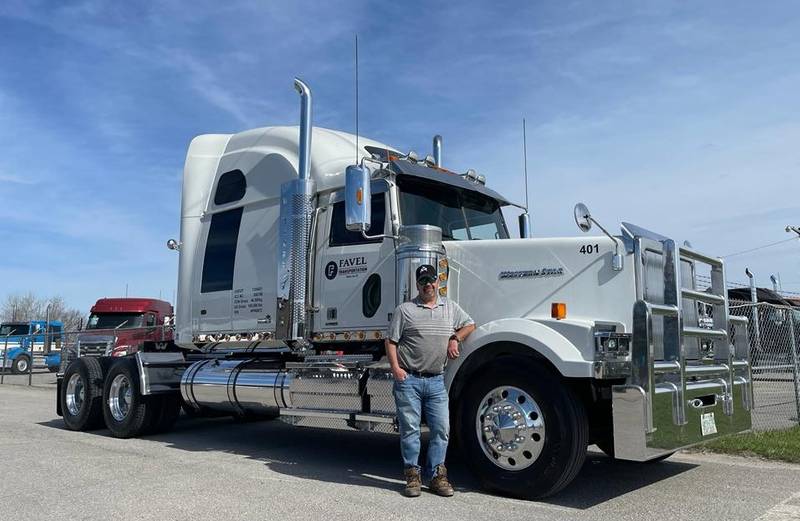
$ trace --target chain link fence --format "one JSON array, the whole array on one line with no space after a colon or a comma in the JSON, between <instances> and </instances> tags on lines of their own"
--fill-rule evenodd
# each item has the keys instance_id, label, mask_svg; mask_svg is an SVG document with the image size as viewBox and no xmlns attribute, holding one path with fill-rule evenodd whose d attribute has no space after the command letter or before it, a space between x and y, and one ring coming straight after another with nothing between
<instances>
[{"instance_id":1,"label":"chain link fence","mask_svg":"<svg viewBox=\"0 0 800 521\"><path fill-rule=\"evenodd\" d=\"M731 315L748 317L748 330L753 380L754 407L752 418L754 430L763 431L789 428L800 423L800 368L798 364L798 346L800 342L800 308L770 304L731 300L729 306Z\"/></svg>"}]
</instances>

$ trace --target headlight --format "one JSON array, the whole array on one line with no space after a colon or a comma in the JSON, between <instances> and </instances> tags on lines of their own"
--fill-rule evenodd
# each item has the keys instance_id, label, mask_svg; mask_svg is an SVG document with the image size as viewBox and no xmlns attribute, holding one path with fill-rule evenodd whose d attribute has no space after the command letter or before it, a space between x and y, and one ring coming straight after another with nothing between
<instances>
[{"instance_id":1,"label":"headlight","mask_svg":"<svg viewBox=\"0 0 800 521\"><path fill-rule=\"evenodd\" d=\"M112 357L123 357L127 355L128 353L128 349L131 347L128 345L122 345L114 348L111 354Z\"/></svg>"},{"instance_id":2,"label":"headlight","mask_svg":"<svg viewBox=\"0 0 800 521\"><path fill-rule=\"evenodd\" d=\"M626 358L630 352L631 333L601 332L597 332L595 335L595 343L596 359L601 360L605 359Z\"/></svg>"}]
</instances>

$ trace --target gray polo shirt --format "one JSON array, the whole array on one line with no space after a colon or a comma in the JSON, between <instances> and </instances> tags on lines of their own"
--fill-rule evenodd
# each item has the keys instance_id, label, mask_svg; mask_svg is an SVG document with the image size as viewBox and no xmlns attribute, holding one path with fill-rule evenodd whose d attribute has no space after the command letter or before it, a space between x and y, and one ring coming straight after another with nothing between
<instances>
[{"instance_id":1,"label":"gray polo shirt","mask_svg":"<svg viewBox=\"0 0 800 521\"><path fill-rule=\"evenodd\" d=\"M449 340L456 330L475 322L457 303L449 299L440 297L433 308L426 307L418 297L399 305L394 311L388 334L389 341L398 344L398 357L400 366L406 369L430 373L441 373L447 361L447 348Z\"/></svg>"}]
</instances>

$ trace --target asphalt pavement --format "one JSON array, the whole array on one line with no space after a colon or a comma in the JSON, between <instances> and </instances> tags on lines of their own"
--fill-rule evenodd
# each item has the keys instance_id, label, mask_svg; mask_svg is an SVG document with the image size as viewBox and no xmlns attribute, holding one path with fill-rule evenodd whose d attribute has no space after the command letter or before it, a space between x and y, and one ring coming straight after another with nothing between
<instances>
[{"instance_id":1,"label":"asphalt pavement","mask_svg":"<svg viewBox=\"0 0 800 521\"><path fill-rule=\"evenodd\" d=\"M800 466L752 459L684 452L656 465L615 461L593 451L577 479L562 493L544 501L524 501L490 495L481 491L460 460L448 462L457 495L444 499L427 493L415 499L402 498L398 441L396 436L293 427L279 421L239 423L227 418L205 419L180 418L173 432L141 439L117 440L105 430L83 433L67 431L55 411L55 390L47 375L41 375L33 387L10 384L0 385L0 446L4 452L0 467L0 520L198 520L331 519L363 520L414 519L451 520L479 519L550 520L750 520L800 519Z\"/></svg>"}]
</instances>

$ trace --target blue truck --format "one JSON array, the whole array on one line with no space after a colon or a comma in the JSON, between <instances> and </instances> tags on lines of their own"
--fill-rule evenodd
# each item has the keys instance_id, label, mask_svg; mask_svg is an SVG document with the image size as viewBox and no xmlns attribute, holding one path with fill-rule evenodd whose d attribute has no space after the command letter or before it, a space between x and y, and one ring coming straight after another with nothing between
<instances>
[{"instance_id":1,"label":"blue truck","mask_svg":"<svg viewBox=\"0 0 800 521\"><path fill-rule=\"evenodd\" d=\"M50 353L52 346L60 346L63 333L63 325L61 321L52 321L48 322L41 320L32 320L30 321L13 321L0 323L0 351L0 356L3 356L3 369L10 368L14 374L20 374L28 372L33 361L33 355L42 355ZM55 368L48 366L51 371L57 371L57 365Z\"/></svg>"}]
</instances>

